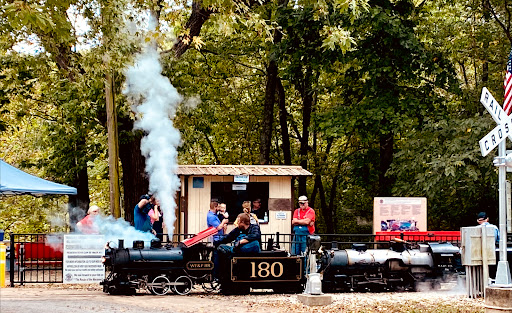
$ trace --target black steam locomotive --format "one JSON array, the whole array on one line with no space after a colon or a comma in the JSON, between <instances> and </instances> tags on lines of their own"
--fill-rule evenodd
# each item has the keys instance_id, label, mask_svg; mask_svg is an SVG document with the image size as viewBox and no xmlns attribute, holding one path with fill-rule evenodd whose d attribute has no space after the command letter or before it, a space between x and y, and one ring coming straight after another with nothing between
<instances>
[{"instance_id":1,"label":"black steam locomotive","mask_svg":"<svg viewBox=\"0 0 512 313\"><path fill-rule=\"evenodd\" d=\"M340 250L334 245L331 249L322 253L320 271L323 275L323 291L335 291L366 290L374 291L402 289L409 290L416 290L418 286L423 285L433 288L438 288L441 279L448 280L453 278L462 268L460 264L460 249L449 243L436 243L420 244L417 248L411 249L406 242L396 239L396 241L392 243L390 249L367 249L366 244L353 244L352 249L344 249Z\"/></svg>"},{"instance_id":2,"label":"black steam locomotive","mask_svg":"<svg viewBox=\"0 0 512 313\"><path fill-rule=\"evenodd\" d=\"M121 240L118 247L107 249L104 261L108 276L102 283L104 292L112 294L133 294L138 289L146 289L157 295L162 295L172 292L176 294L188 294L194 286L201 286L207 291L219 289L222 294L247 294L252 289L270 289L278 293L299 293L303 291L308 271L316 269L323 276L322 287L324 291L379 290L400 288L413 290L419 282L433 283L447 274L454 274L460 261L459 248L449 243L434 243L422 244L413 249L405 242L398 240L392 243L389 249L369 249L363 244L354 244L352 249L337 249L334 242L331 249L323 250L318 236L308 236L308 255L315 255L314 258L303 256L290 256L285 250L273 249L255 254L223 254L219 252L217 268L214 268L214 248L211 244L201 243L188 247L183 245L178 247L162 246L158 240L152 241L150 247L144 247L144 241L135 241L132 248L124 248ZM317 259L316 263L306 266L306 262ZM218 272L219 279L214 279L214 270Z\"/></svg>"}]
</instances>

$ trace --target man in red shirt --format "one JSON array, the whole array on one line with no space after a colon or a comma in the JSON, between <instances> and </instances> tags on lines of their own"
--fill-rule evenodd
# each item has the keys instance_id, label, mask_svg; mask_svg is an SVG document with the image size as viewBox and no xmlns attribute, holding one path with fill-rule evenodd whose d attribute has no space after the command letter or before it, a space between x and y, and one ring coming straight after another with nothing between
<instances>
[{"instance_id":1,"label":"man in red shirt","mask_svg":"<svg viewBox=\"0 0 512 313\"><path fill-rule=\"evenodd\" d=\"M295 234L292 246L292 255L299 255L303 253L306 249L306 241L307 235L314 234L315 230L315 212L312 208L308 206L308 200L306 196L299 196L299 208L294 211L292 222L294 235Z\"/></svg>"},{"instance_id":2,"label":"man in red shirt","mask_svg":"<svg viewBox=\"0 0 512 313\"><path fill-rule=\"evenodd\" d=\"M76 226L78 231L84 234L99 234L99 230L97 226L94 224L95 222L96 217L100 214L100 209L98 206L94 205L88 209L88 215L85 216L82 220L78 222Z\"/></svg>"}]
</instances>

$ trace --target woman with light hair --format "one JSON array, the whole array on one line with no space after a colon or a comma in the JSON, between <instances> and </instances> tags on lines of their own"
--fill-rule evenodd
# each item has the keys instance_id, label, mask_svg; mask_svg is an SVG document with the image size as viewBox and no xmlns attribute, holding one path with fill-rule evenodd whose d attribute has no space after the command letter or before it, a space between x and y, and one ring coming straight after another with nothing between
<instances>
[{"instance_id":1,"label":"woman with light hair","mask_svg":"<svg viewBox=\"0 0 512 313\"><path fill-rule=\"evenodd\" d=\"M260 225L257 217L254 213L251 213L251 201L244 201L242 204L243 211L244 213L248 213L250 217L250 224ZM240 223L238 216L236 220L234 223L235 227L238 227L239 221Z\"/></svg>"}]
</instances>

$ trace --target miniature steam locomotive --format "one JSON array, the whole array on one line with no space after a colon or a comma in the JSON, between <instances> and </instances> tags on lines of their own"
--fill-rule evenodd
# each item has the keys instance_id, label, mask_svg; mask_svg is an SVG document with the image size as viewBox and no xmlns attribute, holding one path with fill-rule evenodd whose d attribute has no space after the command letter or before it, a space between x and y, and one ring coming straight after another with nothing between
<instances>
[{"instance_id":1,"label":"miniature steam locomotive","mask_svg":"<svg viewBox=\"0 0 512 313\"><path fill-rule=\"evenodd\" d=\"M124 248L124 244L121 240L117 248L107 248L103 262L107 271L107 278L102 283L104 292L112 294L134 294L137 289L148 289L152 294L163 295L170 292L183 295L189 293L194 286L201 285L207 292L218 289L225 294L247 294L251 288L272 289L277 292L300 292L305 281L304 272L304 257L288 256L287 252L281 250L271 251L263 251L255 254L231 255L219 253L218 262L219 279L214 279L213 245L200 243L190 247L182 246L178 247L162 246L158 240L153 240L150 247L144 247L144 241L135 241L132 248Z\"/></svg>"},{"instance_id":2,"label":"miniature steam locomotive","mask_svg":"<svg viewBox=\"0 0 512 313\"><path fill-rule=\"evenodd\" d=\"M335 242L329 250L323 250L318 236L308 236L308 254L316 257L291 256L284 250L274 249L254 254L219 254L214 258L214 246L201 242L189 247L182 245L178 247L162 246L158 240L151 241L151 247L144 247L144 241L135 241L132 248L124 248L121 240L117 248L107 248L104 262L108 275L102 283L104 292L112 294L133 294L138 289L147 289L153 294L162 295L172 292L176 294L188 294L194 286L201 286L207 291L219 289L222 294L247 294L252 289L270 289L278 293L301 293L306 282L307 271L315 268L323 275L322 288L326 291L345 291L365 289L378 290L401 288L414 290L418 283L429 282L433 284L439 279L455 273L460 260L459 248L449 243L436 243L422 244L413 250L406 242L394 242L389 249L369 249L363 244L354 244L352 249L337 249ZM216 276L220 279L214 279L214 271L218 271ZM311 260L316 263L306 265Z\"/></svg>"},{"instance_id":3,"label":"miniature steam locomotive","mask_svg":"<svg viewBox=\"0 0 512 313\"><path fill-rule=\"evenodd\" d=\"M189 293L194 286L202 286L205 291L219 290L224 294L247 294L252 289L270 289L278 293L299 293L303 291L308 269L316 268L323 276L322 287L324 291L381 290L393 290L398 288L413 290L421 283L427 283L435 287L441 279L455 275L460 264L459 248L449 243L436 243L420 244L418 248L411 249L407 243L397 239L391 245L389 249L367 249L366 244L354 244L351 249L338 249L336 243L332 243L330 249L323 249L318 236L308 236L308 255L315 255L315 259L304 256L291 256L284 250L274 249L254 254L219 254L214 262L214 246L201 242L188 247L182 244L178 247L162 246L159 240L152 240L150 247L144 247L144 241L134 241L133 247L125 248L121 239L117 247L107 248L103 262L107 271L107 276L102 283L103 291L112 294L133 294L139 289L146 289L156 295L164 295L170 292L183 295ZM306 262L312 260L316 264L305 267ZM214 271L218 271L216 276L220 279L214 279Z\"/></svg>"},{"instance_id":4,"label":"miniature steam locomotive","mask_svg":"<svg viewBox=\"0 0 512 313\"><path fill-rule=\"evenodd\" d=\"M416 290L419 285L423 283L435 288L439 285L440 279L447 280L452 278L460 269L460 249L449 243L436 243L420 244L418 248L408 249L406 242L394 242L389 249L367 249L366 244L353 244L353 248L340 250L334 247L322 254L320 271L323 275L323 291L371 290L373 291L401 289Z\"/></svg>"}]
</instances>

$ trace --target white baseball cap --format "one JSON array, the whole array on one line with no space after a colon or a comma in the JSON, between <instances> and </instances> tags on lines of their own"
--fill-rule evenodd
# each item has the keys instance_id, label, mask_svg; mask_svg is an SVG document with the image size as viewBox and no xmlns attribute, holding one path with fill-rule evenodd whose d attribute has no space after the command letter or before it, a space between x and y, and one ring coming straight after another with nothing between
<instances>
[{"instance_id":1,"label":"white baseball cap","mask_svg":"<svg viewBox=\"0 0 512 313\"><path fill-rule=\"evenodd\" d=\"M305 196L301 196L297 199L300 201L308 201L307 197Z\"/></svg>"}]
</instances>

